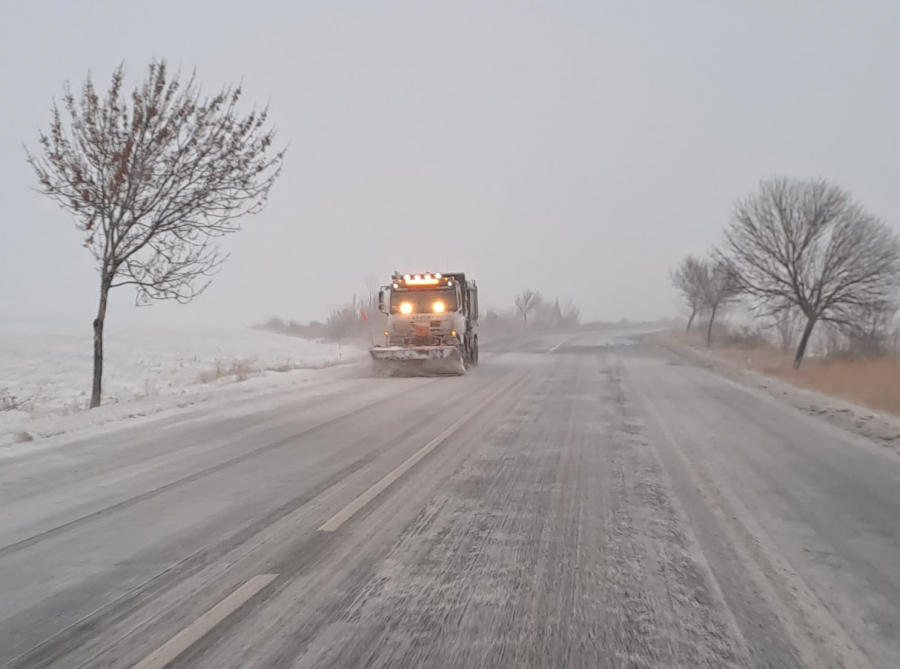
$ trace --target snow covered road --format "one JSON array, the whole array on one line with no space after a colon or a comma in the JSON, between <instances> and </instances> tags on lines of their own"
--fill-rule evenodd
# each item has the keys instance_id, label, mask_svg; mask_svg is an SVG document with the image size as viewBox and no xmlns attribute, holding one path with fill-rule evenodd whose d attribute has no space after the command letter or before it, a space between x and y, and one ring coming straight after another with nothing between
<instances>
[{"instance_id":1,"label":"snow covered road","mask_svg":"<svg viewBox=\"0 0 900 669\"><path fill-rule=\"evenodd\" d=\"M0 472L0 667L291 667L900 667L900 461L895 454L636 338L590 332L498 342L484 353L481 366L463 378L371 379L356 373L337 374L319 383L163 416L88 438L65 440L5 457Z\"/></svg>"}]
</instances>

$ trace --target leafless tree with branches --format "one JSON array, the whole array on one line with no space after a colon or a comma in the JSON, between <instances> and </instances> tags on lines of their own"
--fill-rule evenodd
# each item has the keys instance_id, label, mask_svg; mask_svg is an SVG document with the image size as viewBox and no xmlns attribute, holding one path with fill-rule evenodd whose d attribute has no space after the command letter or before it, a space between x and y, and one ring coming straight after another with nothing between
<instances>
[{"instance_id":1,"label":"leafless tree with branches","mask_svg":"<svg viewBox=\"0 0 900 669\"><path fill-rule=\"evenodd\" d=\"M77 99L67 83L61 108L54 102L49 130L39 134L40 151L25 153L38 178L38 189L72 214L85 243L97 262L100 279L99 306L93 324L94 366L91 407L99 406L102 397L103 334L110 289L130 285L136 289L138 305L169 298L185 304L204 291L225 257L220 253L216 239L238 230L240 217L261 211L282 164L284 152L274 150L274 130L267 127L268 109L241 114L238 109L242 88L228 87L211 96L203 95L193 75L183 82L178 74L170 78L165 60L151 63L144 81L128 95L124 90L124 66L117 67L105 96L98 93L89 74Z\"/></svg>"},{"instance_id":2,"label":"leafless tree with branches","mask_svg":"<svg viewBox=\"0 0 900 669\"><path fill-rule=\"evenodd\" d=\"M709 310L710 314L707 330L707 347L711 347L713 329L716 317L722 307L734 301L741 294L741 285L737 274L727 262L720 260L713 262L709 269L704 292L703 307Z\"/></svg>"},{"instance_id":3,"label":"leafless tree with branches","mask_svg":"<svg viewBox=\"0 0 900 669\"><path fill-rule=\"evenodd\" d=\"M528 327L528 315L532 312L539 306L542 301L542 297L540 293L527 288L521 292L515 299L515 305L518 312L523 318L526 331Z\"/></svg>"},{"instance_id":4,"label":"leafless tree with branches","mask_svg":"<svg viewBox=\"0 0 900 669\"><path fill-rule=\"evenodd\" d=\"M773 324L775 331L779 348L782 352L787 353L792 349L798 325L802 315L794 303L788 303L781 308L772 312Z\"/></svg>"},{"instance_id":5,"label":"leafless tree with branches","mask_svg":"<svg viewBox=\"0 0 900 669\"><path fill-rule=\"evenodd\" d=\"M870 358L885 355L893 350L893 338L898 308L898 303L893 301L871 305L871 307L859 310L858 317L851 326L838 325L834 326L846 342L842 353L853 358Z\"/></svg>"},{"instance_id":6,"label":"leafless tree with branches","mask_svg":"<svg viewBox=\"0 0 900 669\"><path fill-rule=\"evenodd\" d=\"M562 325L565 327L579 327L581 320L581 314L580 309L576 303L570 297L563 300L561 307L562 319Z\"/></svg>"},{"instance_id":7,"label":"leafless tree with branches","mask_svg":"<svg viewBox=\"0 0 900 669\"><path fill-rule=\"evenodd\" d=\"M759 190L736 204L732 220L725 233L726 242L721 256L735 271L745 292L757 301L761 312L770 316L792 303L803 313L806 323L793 360L796 368L802 363L813 329L818 322L830 322L852 327L866 310L893 301L900 284L900 240L885 224L864 210L846 191L824 180L798 180L774 178L761 183Z\"/></svg>"},{"instance_id":8,"label":"leafless tree with branches","mask_svg":"<svg viewBox=\"0 0 900 669\"><path fill-rule=\"evenodd\" d=\"M380 289L380 285L378 277L373 274L368 274L365 279L365 282L367 294L367 307L371 312L378 308L378 297Z\"/></svg>"},{"instance_id":9,"label":"leafless tree with branches","mask_svg":"<svg viewBox=\"0 0 900 669\"><path fill-rule=\"evenodd\" d=\"M686 330L689 331L696 317L706 305L707 291L710 275L710 269L708 263L704 260L689 254L670 274L670 278L673 285L681 294L687 305L690 312Z\"/></svg>"}]
</instances>

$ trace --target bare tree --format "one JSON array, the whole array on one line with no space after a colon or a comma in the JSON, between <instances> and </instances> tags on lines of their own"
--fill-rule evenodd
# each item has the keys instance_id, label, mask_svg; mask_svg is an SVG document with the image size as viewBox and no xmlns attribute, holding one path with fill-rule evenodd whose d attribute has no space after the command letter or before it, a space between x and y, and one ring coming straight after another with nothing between
<instances>
[{"instance_id":1,"label":"bare tree","mask_svg":"<svg viewBox=\"0 0 900 669\"><path fill-rule=\"evenodd\" d=\"M563 300L561 307L562 313L562 322L565 327L577 327L580 325L581 317L580 309L574 301L574 300L566 298L568 299Z\"/></svg>"},{"instance_id":2,"label":"bare tree","mask_svg":"<svg viewBox=\"0 0 900 669\"><path fill-rule=\"evenodd\" d=\"M710 275L709 265L706 261L690 255L681 261L677 268L670 273L670 278L673 285L681 294L687 304L690 314L686 330L689 331L697 315L706 306L707 291Z\"/></svg>"},{"instance_id":3,"label":"bare tree","mask_svg":"<svg viewBox=\"0 0 900 669\"><path fill-rule=\"evenodd\" d=\"M274 130L267 128L267 109L242 115L238 110L242 88L227 87L211 97L203 95L193 76L182 82L178 74L169 78L165 61L151 62L145 80L128 95L124 90L124 66L117 67L105 96L100 97L89 74L77 99L67 83L61 108L54 102L49 130L40 133L38 153L25 152L38 178L38 189L73 215L84 245L96 258L100 279L99 306L93 324L94 365L91 407L100 406L102 385L103 337L109 290L123 286L134 286L138 305L169 298L184 304L203 292L226 256L221 255L215 240L239 229L238 218L263 210L269 191L279 173L284 153L273 150Z\"/></svg>"},{"instance_id":4,"label":"bare tree","mask_svg":"<svg viewBox=\"0 0 900 669\"><path fill-rule=\"evenodd\" d=\"M559 305L558 299L554 300L541 299L535 306L531 316L531 327L541 329L555 329L561 326L562 320L562 311Z\"/></svg>"},{"instance_id":5,"label":"bare tree","mask_svg":"<svg viewBox=\"0 0 900 669\"><path fill-rule=\"evenodd\" d=\"M325 324L326 336L338 344L339 359L342 359L342 346L345 341L365 334L366 327L361 318L361 311L364 306L364 300L360 299L354 294L350 303L332 311Z\"/></svg>"},{"instance_id":6,"label":"bare tree","mask_svg":"<svg viewBox=\"0 0 900 669\"><path fill-rule=\"evenodd\" d=\"M527 331L528 325L528 315L540 305L542 301L542 297L540 293L527 288L521 292L515 299L515 304L517 311L524 319L524 326Z\"/></svg>"},{"instance_id":7,"label":"bare tree","mask_svg":"<svg viewBox=\"0 0 900 669\"><path fill-rule=\"evenodd\" d=\"M733 301L740 295L741 285L737 274L727 262L720 260L713 263L708 273L708 278L704 290L704 307L710 311L710 316L707 331L707 347L711 346L714 323L717 315L721 308Z\"/></svg>"},{"instance_id":8,"label":"bare tree","mask_svg":"<svg viewBox=\"0 0 900 669\"><path fill-rule=\"evenodd\" d=\"M869 358L881 356L890 352L893 347L893 334L898 308L897 302L892 301L879 304L873 304L859 311L852 325L836 325L837 329L843 336L846 342L845 353L853 358Z\"/></svg>"},{"instance_id":9,"label":"bare tree","mask_svg":"<svg viewBox=\"0 0 900 669\"><path fill-rule=\"evenodd\" d=\"M773 311L774 328L776 333L778 346L782 352L787 353L792 349L799 320L802 315L794 304L788 302L783 308Z\"/></svg>"},{"instance_id":10,"label":"bare tree","mask_svg":"<svg viewBox=\"0 0 900 669\"><path fill-rule=\"evenodd\" d=\"M900 284L900 240L885 224L867 212L842 189L823 180L797 180L774 178L761 183L759 190L736 204L732 220L725 233L726 242L723 254L739 277L743 290L758 301L760 311L769 316L790 304L795 305L805 317L806 323L795 354L794 365L800 367L815 325L821 321L853 326L861 311L893 299Z\"/></svg>"},{"instance_id":11,"label":"bare tree","mask_svg":"<svg viewBox=\"0 0 900 669\"><path fill-rule=\"evenodd\" d=\"M365 283L368 297L367 304L367 308L374 311L378 305L378 295L380 291L380 283L378 277L373 274L368 274L365 279Z\"/></svg>"}]
</instances>

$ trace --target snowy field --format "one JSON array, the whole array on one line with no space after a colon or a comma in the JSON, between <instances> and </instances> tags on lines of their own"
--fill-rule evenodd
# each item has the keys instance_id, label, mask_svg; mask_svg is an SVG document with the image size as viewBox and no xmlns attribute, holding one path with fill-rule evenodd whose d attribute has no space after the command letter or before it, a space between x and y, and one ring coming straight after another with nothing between
<instances>
[{"instance_id":1,"label":"snowy field","mask_svg":"<svg viewBox=\"0 0 900 669\"><path fill-rule=\"evenodd\" d=\"M294 338L243 328L197 330L109 328L106 335L103 398L103 408L87 411L92 373L92 343L89 329L62 328L32 321L0 321L0 445L28 440L136 415L144 415L209 399L213 391L238 385L244 390L272 388L311 381L312 371L361 360L363 353L359 349Z\"/></svg>"}]
</instances>

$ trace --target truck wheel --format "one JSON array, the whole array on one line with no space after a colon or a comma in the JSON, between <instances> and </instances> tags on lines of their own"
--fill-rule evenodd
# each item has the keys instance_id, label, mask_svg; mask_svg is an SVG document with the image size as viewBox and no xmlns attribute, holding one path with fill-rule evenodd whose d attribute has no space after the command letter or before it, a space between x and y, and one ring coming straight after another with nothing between
<instances>
[{"instance_id":1,"label":"truck wheel","mask_svg":"<svg viewBox=\"0 0 900 669\"><path fill-rule=\"evenodd\" d=\"M463 356L466 367L471 367L475 365L474 350L473 340L471 336L466 335L463 341Z\"/></svg>"}]
</instances>

